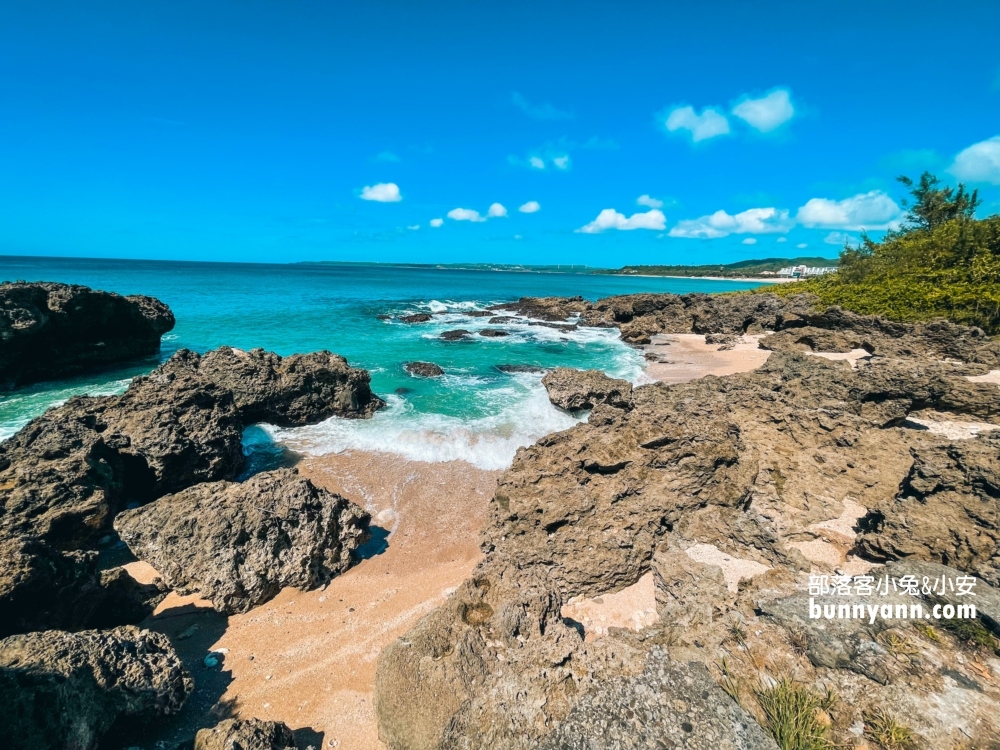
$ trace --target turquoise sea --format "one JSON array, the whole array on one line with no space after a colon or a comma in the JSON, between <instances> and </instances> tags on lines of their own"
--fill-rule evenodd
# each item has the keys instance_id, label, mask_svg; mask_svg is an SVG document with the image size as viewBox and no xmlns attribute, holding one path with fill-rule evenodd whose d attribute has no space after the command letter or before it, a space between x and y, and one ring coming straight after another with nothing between
<instances>
[{"instance_id":1,"label":"turquoise sea","mask_svg":"<svg viewBox=\"0 0 1000 750\"><path fill-rule=\"evenodd\" d=\"M178 326L164 338L160 356L84 377L42 383L0 395L0 439L10 436L34 416L76 394L110 394L125 390L131 377L147 372L180 347L204 351L223 345L245 348L262 347L284 355L328 348L371 372L373 387L389 404L371 420L333 419L319 425L289 430L255 427L245 435L248 448L274 440L295 450L316 454L355 449L388 451L427 461L462 459L484 468L507 466L517 448L549 432L570 427L576 420L549 405L538 375L501 373L495 367L503 363L594 368L640 383L644 375L642 354L620 341L616 330L589 329L567 332L539 326L503 326L512 335L502 338L472 337L469 341L447 342L438 338L442 331L461 328L476 332L489 324L462 313L525 296L583 296L588 299L634 292L721 292L754 287L751 283L680 279L623 277L584 273L472 270L349 264L237 264L10 257L0 256L0 280L61 281L120 293L153 295L171 306ZM414 378L404 372L403 363L416 360L438 363L447 374L439 379ZM376 317L419 312L441 313L429 323L409 325Z\"/></svg>"}]
</instances>

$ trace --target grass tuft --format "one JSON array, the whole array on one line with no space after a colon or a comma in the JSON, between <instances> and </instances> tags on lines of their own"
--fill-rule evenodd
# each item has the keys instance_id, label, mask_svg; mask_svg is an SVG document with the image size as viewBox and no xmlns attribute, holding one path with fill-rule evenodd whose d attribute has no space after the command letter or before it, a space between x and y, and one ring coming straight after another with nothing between
<instances>
[{"instance_id":1,"label":"grass tuft","mask_svg":"<svg viewBox=\"0 0 1000 750\"><path fill-rule=\"evenodd\" d=\"M915 750L916 743L913 731L908 727L901 724L891 712L880 708L866 713L864 717L865 729L865 735L885 750Z\"/></svg>"},{"instance_id":2,"label":"grass tuft","mask_svg":"<svg viewBox=\"0 0 1000 750\"><path fill-rule=\"evenodd\" d=\"M808 688L785 677L772 685L761 684L754 692L765 718L764 726L770 731L781 750L829 750L835 746L828 736L829 722L823 720L825 711L836 701L836 696L828 690L825 695L818 695Z\"/></svg>"}]
</instances>

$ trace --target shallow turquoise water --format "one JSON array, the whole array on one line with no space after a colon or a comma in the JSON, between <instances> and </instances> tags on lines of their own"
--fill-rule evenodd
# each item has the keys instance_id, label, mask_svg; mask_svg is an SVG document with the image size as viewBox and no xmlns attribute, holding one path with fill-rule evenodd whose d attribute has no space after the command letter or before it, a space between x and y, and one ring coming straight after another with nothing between
<instances>
[{"instance_id":1,"label":"shallow turquoise water","mask_svg":"<svg viewBox=\"0 0 1000 750\"><path fill-rule=\"evenodd\" d=\"M499 363L596 368L637 382L642 376L643 357L618 339L617 331L588 329L568 333L538 326L504 326L512 334L504 338L473 337L472 341L444 342L438 334L459 327L475 332L488 325L461 312L524 296L581 295L588 299L633 292L715 292L749 288L754 284L683 279L615 277L577 273L500 272L381 266L220 264L0 257L0 280L45 280L84 284L97 289L155 296L172 306L178 326L164 338L161 357L81 378L40 384L0 396L0 438L7 437L44 410L77 393L104 394L123 390L132 376L146 372L180 347L204 351L224 344L242 348L264 347L284 355L328 348L371 372L373 387L390 405L371 420L333 420L304 429L252 431L247 437L251 443L269 436L302 451L320 453L353 448L390 451L425 460L464 459L489 469L506 465L519 445L527 444L548 432L570 426L575 420L549 406L537 375L505 375L495 368ZM414 360L431 361L446 369L441 379L412 378L403 369L403 363ZM377 319L378 314L438 312L432 323L410 325Z\"/></svg>"}]
</instances>

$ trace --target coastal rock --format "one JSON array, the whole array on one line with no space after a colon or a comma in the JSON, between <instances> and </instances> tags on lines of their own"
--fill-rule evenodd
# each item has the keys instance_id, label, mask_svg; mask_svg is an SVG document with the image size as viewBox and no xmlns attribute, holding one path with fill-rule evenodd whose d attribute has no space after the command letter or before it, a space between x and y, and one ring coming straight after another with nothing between
<instances>
[{"instance_id":1,"label":"coastal rock","mask_svg":"<svg viewBox=\"0 0 1000 750\"><path fill-rule=\"evenodd\" d=\"M13 538L0 541L0 637L43 629L73 630L106 627L139 622L150 614L168 592L158 584L139 584L121 568L98 571L96 552L62 551L36 539Z\"/></svg>"},{"instance_id":2,"label":"coastal rock","mask_svg":"<svg viewBox=\"0 0 1000 750\"><path fill-rule=\"evenodd\" d=\"M592 306L580 296L575 297L522 297L516 302L495 306L492 310L513 312L523 316L538 320L555 321L564 321L572 315L587 312Z\"/></svg>"},{"instance_id":3,"label":"coastal rock","mask_svg":"<svg viewBox=\"0 0 1000 750\"><path fill-rule=\"evenodd\" d=\"M410 324L427 322L432 320L432 315L425 313L418 313L399 317L399 320L404 323Z\"/></svg>"},{"instance_id":4,"label":"coastal rock","mask_svg":"<svg viewBox=\"0 0 1000 750\"><path fill-rule=\"evenodd\" d=\"M42 415L0 446L0 488L0 555L16 550L34 556L9 567L10 575L0 578L0 608L18 628L85 627L103 594L89 557L68 553L91 546L109 527L115 515L132 503L140 505L198 483L236 478L243 469L242 435L245 428L260 421L289 426L319 421L333 415L366 418L384 403L370 391L368 372L348 367L343 358L325 352L283 358L258 350L249 353L227 348L201 355L182 349L147 377L136 378L122 396L76 397ZM58 604L41 604L51 595L58 595Z\"/></svg>"},{"instance_id":5,"label":"coastal rock","mask_svg":"<svg viewBox=\"0 0 1000 750\"><path fill-rule=\"evenodd\" d=\"M0 700L6 708L4 724L5 747L15 750L90 750L96 747L102 736L116 722L141 722L178 712L193 688L193 682L164 635L132 627L103 631L86 631L74 634L51 631L12 636L0 641Z\"/></svg>"},{"instance_id":6,"label":"coastal rock","mask_svg":"<svg viewBox=\"0 0 1000 750\"><path fill-rule=\"evenodd\" d=\"M863 532L857 540L860 551L878 560L914 559L934 562L974 574L994 585L1000 584L1000 507L997 502L1000 492L1000 434L994 431L983 434L973 439L957 441L943 445L912 449L912 465L895 496L876 505L860 523Z\"/></svg>"},{"instance_id":7,"label":"coastal rock","mask_svg":"<svg viewBox=\"0 0 1000 750\"><path fill-rule=\"evenodd\" d=\"M545 375L542 382L546 389L550 401L556 406L567 411L576 411L593 409L597 404L605 404L620 409L630 409L632 405L632 385L627 381L609 377L599 370L577 370L569 368L556 368Z\"/></svg>"},{"instance_id":8,"label":"coastal rock","mask_svg":"<svg viewBox=\"0 0 1000 750\"><path fill-rule=\"evenodd\" d=\"M705 340L706 344L714 345L718 345L720 351L732 350L738 341L738 337L734 334L718 333L705 334Z\"/></svg>"},{"instance_id":9,"label":"coastal rock","mask_svg":"<svg viewBox=\"0 0 1000 750\"><path fill-rule=\"evenodd\" d=\"M242 613L272 598L285 586L308 591L328 582L352 565L351 553L367 539L370 516L350 501L318 488L290 468L258 474L242 483L203 483L117 516L114 526L134 554L154 567L170 587L183 594L198 592L224 614Z\"/></svg>"},{"instance_id":10,"label":"coastal rock","mask_svg":"<svg viewBox=\"0 0 1000 750\"><path fill-rule=\"evenodd\" d=\"M649 652L646 667L640 675L609 680L582 697L569 715L538 747L542 750L619 750L645 748L675 747L693 750L777 750L778 746L765 730L714 682L707 668L702 663L671 661L667 649L656 647Z\"/></svg>"},{"instance_id":11,"label":"coastal rock","mask_svg":"<svg viewBox=\"0 0 1000 750\"><path fill-rule=\"evenodd\" d=\"M371 392L368 372L349 367L344 359L326 352L282 358L260 350L248 352L225 348L201 355L182 349L148 376L136 378L122 396L77 397L41 415L0 446L0 485L8 489L0 499L0 536L30 535L71 550L87 543L109 527L111 518L129 503L143 503L199 482L235 478L243 468L242 435L244 428L259 422L288 426L317 422L331 416L367 418L385 403Z\"/></svg>"},{"instance_id":12,"label":"coastal rock","mask_svg":"<svg viewBox=\"0 0 1000 750\"><path fill-rule=\"evenodd\" d=\"M483 317L489 317L493 316L493 312L489 310L472 310L468 311L465 311L464 314L470 317L478 318Z\"/></svg>"},{"instance_id":13,"label":"coastal rock","mask_svg":"<svg viewBox=\"0 0 1000 750\"><path fill-rule=\"evenodd\" d=\"M444 375L444 370L439 366L433 363L425 362L409 362L403 366L410 375L421 377L439 377Z\"/></svg>"},{"instance_id":14,"label":"coastal rock","mask_svg":"<svg viewBox=\"0 0 1000 750\"><path fill-rule=\"evenodd\" d=\"M440 336L440 339L447 341L456 341L466 339L472 335L470 331L462 329L444 331Z\"/></svg>"},{"instance_id":15,"label":"coastal rock","mask_svg":"<svg viewBox=\"0 0 1000 750\"><path fill-rule=\"evenodd\" d=\"M122 296L114 293L93 290L84 286L45 282L0 283L0 387L10 388L33 381L51 379L159 352L161 336L174 327L175 319L169 308L159 300L144 296Z\"/></svg>"},{"instance_id":16,"label":"coastal rock","mask_svg":"<svg viewBox=\"0 0 1000 750\"><path fill-rule=\"evenodd\" d=\"M484 329L479 331L479 335L485 337L491 337L495 338L500 337L505 337L509 335L507 331L496 329Z\"/></svg>"},{"instance_id":17,"label":"coastal rock","mask_svg":"<svg viewBox=\"0 0 1000 750\"><path fill-rule=\"evenodd\" d=\"M197 732L194 742L194 750L292 750L296 747L292 731L283 722L267 721L253 719L229 719L221 722L214 727L202 729Z\"/></svg>"},{"instance_id":18,"label":"coastal rock","mask_svg":"<svg viewBox=\"0 0 1000 750\"><path fill-rule=\"evenodd\" d=\"M501 372L509 374L525 373L538 374L547 372L547 368L534 365L508 364L502 364L500 365L496 365L496 369Z\"/></svg>"},{"instance_id":19,"label":"coastal rock","mask_svg":"<svg viewBox=\"0 0 1000 750\"><path fill-rule=\"evenodd\" d=\"M512 316L505 315L492 317L487 323L492 324L506 325L510 324L525 323L522 319Z\"/></svg>"}]
</instances>

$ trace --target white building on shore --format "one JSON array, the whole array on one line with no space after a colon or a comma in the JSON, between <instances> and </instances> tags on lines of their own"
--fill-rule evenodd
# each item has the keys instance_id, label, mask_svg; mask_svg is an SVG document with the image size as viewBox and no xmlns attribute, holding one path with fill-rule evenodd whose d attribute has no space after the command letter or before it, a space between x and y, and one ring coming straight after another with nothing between
<instances>
[{"instance_id":1,"label":"white building on shore","mask_svg":"<svg viewBox=\"0 0 1000 750\"><path fill-rule=\"evenodd\" d=\"M789 278L798 278L802 279L810 277L818 276L838 271L837 266L827 267L812 267L803 265L784 267L777 272L777 276Z\"/></svg>"}]
</instances>

